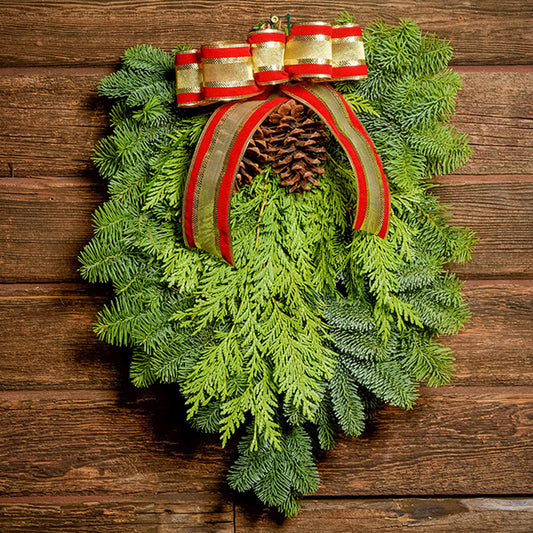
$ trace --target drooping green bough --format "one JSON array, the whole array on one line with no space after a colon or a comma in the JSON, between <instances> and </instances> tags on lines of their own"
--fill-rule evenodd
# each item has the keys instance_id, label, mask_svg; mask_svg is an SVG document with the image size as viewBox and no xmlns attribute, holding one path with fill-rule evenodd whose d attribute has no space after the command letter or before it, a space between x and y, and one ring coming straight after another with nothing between
<instances>
[{"instance_id":1,"label":"drooping green bough","mask_svg":"<svg viewBox=\"0 0 533 533\"><path fill-rule=\"evenodd\" d=\"M234 266L201 250L186 247L182 234L182 201L190 162L211 109L178 110L175 104L174 60L167 52L144 45L126 51L121 70L103 79L98 90L115 102L109 116L114 132L99 143L93 160L108 185L109 198L94 214L95 235L80 255L82 276L90 282L112 282L116 297L100 311L95 330L100 339L132 349L131 380L142 388L156 382L177 384L186 401L190 422L201 431L219 433L224 445L237 433L239 456L228 475L230 486L239 491L254 491L263 502L289 516L298 512L298 500L319 488L316 453L332 448L339 433L357 436L381 402L409 409L415 404L419 381L435 387L450 381L454 358L434 337L456 333L469 316L456 277L445 270L446 263L468 261L475 236L468 230L448 225L447 214L431 191L433 175L450 173L470 158L466 137L448 125L460 84L459 75L447 68L452 52L447 42L422 33L414 22L404 20L397 27L374 22L363 32L370 77L365 80L335 84L367 130L381 159L390 188L390 224L387 239L352 229L353 212L357 202L357 183L342 147L329 135L321 184L302 194L290 193L270 164L251 182L232 195L231 212Z\"/></svg>"}]
</instances>

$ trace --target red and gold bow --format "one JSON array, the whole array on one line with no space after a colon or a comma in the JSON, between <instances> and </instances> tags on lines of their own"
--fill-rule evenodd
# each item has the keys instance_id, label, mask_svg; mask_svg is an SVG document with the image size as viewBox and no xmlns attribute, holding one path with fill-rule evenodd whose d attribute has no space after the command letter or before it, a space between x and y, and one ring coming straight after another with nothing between
<instances>
[{"instance_id":1,"label":"red and gold bow","mask_svg":"<svg viewBox=\"0 0 533 533\"><path fill-rule=\"evenodd\" d=\"M183 203L183 232L187 246L200 248L233 264L229 214L234 181L247 146L254 133L263 121L277 106L292 98L312 109L329 128L347 154L357 180L358 194L354 228L376 234L384 239L387 232L389 216L389 192L382 165L369 136L342 95L325 81L364 78L367 74L360 27L354 24L335 27L322 23L311 23L293 27L287 39L283 31L267 29L250 34L248 43L216 43L176 54L177 106L196 106L218 101L243 100L222 105L211 116L198 143L189 171ZM292 80L305 80L299 84L287 83ZM271 90L271 85L280 85L279 89Z\"/></svg>"}]
</instances>

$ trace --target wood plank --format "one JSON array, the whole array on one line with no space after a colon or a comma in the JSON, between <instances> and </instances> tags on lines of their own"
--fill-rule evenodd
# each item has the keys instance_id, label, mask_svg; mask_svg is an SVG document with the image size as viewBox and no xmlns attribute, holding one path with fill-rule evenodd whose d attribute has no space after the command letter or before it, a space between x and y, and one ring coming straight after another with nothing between
<instances>
[{"instance_id":1,"label":"wood plank","mask_svg":"<svg viewBox=\"0 0 533 533\"><path fill-rule=\"evenodd\" d=\"M71 1L47 1L43 2L3 0L0 4L3 39L0 56L0 65L69 65L81 63L87 65L113 65L126 48L137 43L147 43L170 49L180 42L198 45L211 40L245 39L248 31L255 23L266 18L272 13L283 14L292 13L294 23L312 20L333 20L337 13L346 9L354 13L363 25L377 18L396 24L399 18L413 17L425 31L437 32L441 37L451 40L456 51L456 63L461 64L491 64L500 63L525 64L533 62L533 47L527 31L532 9L528 4L519 0L505 0L498 2L450 0L444 10L440 1L432 0L421 3L392 0L384 4L360 2L356 6L350 1L326 0L312 2L272 0L267 7L258 1L211 0L173 2L169 0L121 2L107 2L89 1L82 4ZM26 33L25 28L31 28L31 34Z\"/></svg>"},{"instance_id":2,"label":"wood plank","mask_svg":"<svg viewBox=\"0 0 533 533\"><path fill-rule=\"evenodd\" d=\"M286 533L298 533L304 531L323 531L329 533L345 533L350 531L359 533L402 532L411 526L421 533L469 533L473 532L500 533L507 531L515 533L530 533L533 520L533 500L525 498L394 498L396 499L305 500L297 517L282 522L277 515L270 513L262 513L250 506L237 507L236 520L236 533L252 531L256 533L278 531Z\"/></svg>"},{"instance_id":3,"label":"wood plank","mask_svg":"<svg viewBox=\"0 0 533 533\"><path fill-rule=\"evenodd\" d=\"M111 298L111 292L105 288L86 285L81 286L55 285L26 285L18 284L14 286L1 286L0 313L2 320L0 343L0 389L37 388L61 389L78 388L92 389L121 387L128 383L128 356L120 350L97 340L92 330L92 325L100 308Z\"/></svg>"},{"instance_id":4,"label":"wood plank","mask_svg":"<svg viewBox=\"0 0 533 533\"><path fill-rule=\"evenodd\" d=\"M440 177L435 181L440 186L432 191L440 198L441 204L450 206L450 224L462 227L467 227L474 231L478 240L473 249L471 261L464 265L454 264L448 266L463 279L514 278L532 279L533 273L533 176L483 176L459 175Z\"/></svg>"},{"instance_id":5,"label":"wood plank","mask_svg":"<svg viewBox=\"0 0 533 533\"><path fill-rule=\"evenodd\" d=\"M277 513L262 513L253 506L237 507L235 532L255 531L259 533L282 530L287 533L306 531L324 531L331 533L354 531L365 533L404 531L406 527L416 527L417 531L435 533L468 533L475 531L494 533L509 531L516 533L529 533L533 515L533 500L525 498L397 498L393 499L305 500L298 517L282 521ZM206 532L233 531L233 524L228 524L227 512L214 509L211 514L198 512L199 501L185 501L184 495L166 495L128 501L86 501L78 503L58 502L28 503L26 498L19 503L1 500L0 505L0 524L4 533L23 531L27 533L40 533L58 527L63 533L109 533L162 533L178 531L193 531Z\"/></svg>"},{"instance_id":6,"label":"wood plank","mask_svg":"<svg viewBox=\"0 0 533 533\"><path fill-rule=\"evenodd\" d=\"M233 505L210 495L195 492L129 498L83 497L79 500L68 498L13 498L0 500L0 527L3 533L19 532L32 533L41 533L45 531L60 531L64 533L167 533L175 532L222 533L234 533Z\"/></svg>"},{"instance_id":7,"label":"wood plank","mask_svg":"<svg viewBox=\"0 0 533 533\"><path fill-rule=\"evenodd\" d=\"M56 178L38 178L26 179L20 178L0 179L0 209L2 216L0 223L0 240L2 251L0 258L0 281L32 281L42 282L79 280L78 268L81 266L77 258L81 250L93 236L92 215L95 209L103 202L105 195L103 184L95 184L92 180L80 177L76 179Z\"/></svg>"},{"instance_id":8,"label":"wood plank","mask_svg":"<svg viewBox=\"0 0 533 533\"><path fill-rule=\"evenodd\" d=\"M323 496L416 495L497 494L501 495L528 494L533 481L531 433L532 429L533 389L529 387L489 387L485 388L447 387L436 390L425 389L415 408L407 412L391 407L384 408L368 426L364 434L359 439L341 438L337 448L329 452L319 467L322 482L318 494Z\"/></svg>"},{"instance_id":9,"label":"wood plank","mask_svg":"<svg viewBox=\"0 0 533 533\"><path fill-rule=\"evenodd\" d=\"M90 178L0 178L0 210L3 216L0 222L0 283L79 281L77 255L93 235L91 214L105 197L104 185L94 183ZM468 227L476 232L479 242L475 245L472 260L465 265L450 265L451 270L459 274L462 279L515 278L531 279L533 272L533 210L533 176L480 176L449 176L439 178L440 187L435 190L443 204L451 205L451 223Z\"/></svg>"},{"instance_id":10,"label":"wood plank","mask_svg":"<svg viewBox=\"0 0 533 533\"><path fill-rule=\"evenodd\" d=\"M452 349L456 358L456 374L452 383L456 385L482 386L493 385L530 385L533 381L533 320L533 283L529 281L514 282L469 281L464 284L464 292L472 314L472 319L458 335L439 339Z\"/></svg>"},{"instance_id":11,"label":"wood plank","mask_svg":"<svg viewBox=\"0 0 533 533\"><path fill-rule=\"evenodd\" d=\"M533 83L533 70L518 72L485 72L477 70L472 71L459 69L464 86L457 99L456 114L450 121L459 131L463 131L469 135L474 154L469 163L458 170L458 174L530 174L533 167L533 100L530 96L530 88Z\"/></svg>"},{"instance_id":12,"label":"wood plank","mask_svg":"<svg viewBox=\"0 0 533 533\"><path fill-rule=\"evenodd\" d=\"M224 507L231 501L229 489L225 488L225 472L229 464L228 454L223 451L216 436L199 435L186 428L181 401L175 387L152 388L149 393L130 389L117 391L79 391L70 393L63 391L4 391L0 393L0 416L3 447L0 451L0 482L3 497L47 496L89 496L98 502L98 495L117 495L132 498L136 495L173 494L204 494Z\"/></svg>"},{"instance_id":13,"label":"wood plank","mask_svg":"<svg viewBox=\"0 0 533 533\"><path fill-rule=\"evenodd\" d=\"M42 286L17 284L13 285L0 285L0 314L3 318L0 340L0 390L25 389L114 389L127 387L129 353L98 341L92 331L92 324L98 311L111 296L110 292L100 287L56 284ZM533 324L531 320L533 305L533 284L528 281L503 282L499 281L474 282L467 281L464 288L473 316L472 320L458 336L441 338L443 342L454 350L456 365L455 385L479 386L528 385L533 381L533 359L530 352L533 345Z\"/></svg>"},{"instance_id":14,"label":"wood plank","mask_svg":"<svg viewBox=\"0 0 533 533\"><path fill-rule=\"evenodd\" d=\"M0 483L4 497L78 496L122 495L206 492L230 500L223 476L233 454L222 450L216 438L195 435L185 427L177 395L170 387L162 387L146 396L135 392L126 400L121 393L102 391L79 391L75 393L26 391L1 392L0 436L4 444L0 450ZM324 497L418 495L496 494L501 495L527 494L533 481L531 463L532 443L533 387L447 387L437 391L425 389L416 407L408 412L388 407L383 409L359 439L341 438L337 448L327 454L319 466L322 482L318 495Z\"/></svg>"},{"instance_id":15,"label":"wood plank","mask_svg":"<svg viewBox=\"0 0 533 533\"><path fill-rule=\"evenodd\" d=\"M88 75L85 70L75 71L70 75L60 74L33 75L28 73L0 76L0 90L3 96L0 106L0 137L3 147L0 163L0 176L21 178L32 176L50 176L59 177L80 175L94 177L96 172L90 160L95 145L107 132L109 102L105 99L97 97L97 87L99 80L112 70L97 70Z\"/></svg>"},{"instance_id":16,"label":"wood plank","mask_svg":"<svg viewBox=\"0 0 533 533\"><path fill-rule=\"evenodd\" d=\"M8 70L0 79L0 90L3 96L0 106L0 138L3 148L0 154L0 177L26 177L43 176L66 177L82 175L96 178L94 168L90 161L94 145L106 134L108 101L95 95L98 81L112 70L106 69L87 70L59 69L48 74ZM457 172L467 174L533 174L533 136L527 134L531 129L532 101L529 97L530 88L533 83L533 68L524 70L487 72L477 70L461 72L464 87L458 98L457 115L452 119L456 127L470 135L475 154L471 162Z\"/></svg>"}]
</instances>

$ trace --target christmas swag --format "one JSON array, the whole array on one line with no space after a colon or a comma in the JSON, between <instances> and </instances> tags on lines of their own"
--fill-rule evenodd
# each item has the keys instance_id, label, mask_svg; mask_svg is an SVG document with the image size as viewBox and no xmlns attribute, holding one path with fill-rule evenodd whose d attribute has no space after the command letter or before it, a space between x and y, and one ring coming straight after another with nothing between
<instances>
[{"instance_id":1,"label":"christmas swag","mask_svg":"<svg viewBox=\"0 0 533 533\"><path fill-rule=\"evenodd\" d=\"M445 269L446 263L468 261L474 239L471 231L448 225L446 211L431 192L433 175L452 173L471 156L467 138L448 125L460 84L459 76L447 67L453 51L447 42L421 32L413 21L402 21L397 27L375 22L362 33L345 12L335 26L313 23L282 30L275 17L250 35L249 43L208 45L200 50L178 47L174 56L145 44L126 50L120 70L101 81L99 92L115 101L110 113L113 132L99 143L93 160L108 185L109 198L94 214L95 236L80 255L82 277L92 282L112 282L116 297L100 311L95 329L101 340L132 348L131 379L140 388L157 382L178 384L188 409L188 418L197 430L218 433L224 445L237 434L239 455L228 474L229 485L238 491L253 491L261 501L289 516L298 512L300 498L317 490L319 483L316 461L322 452L332 448L339 433L357 437L382 402L409 409L415 404L419 382L435 387L449 382L454 359L435 337L457 333L469 315L456 277Z\"/></svg>"}]
</instances>

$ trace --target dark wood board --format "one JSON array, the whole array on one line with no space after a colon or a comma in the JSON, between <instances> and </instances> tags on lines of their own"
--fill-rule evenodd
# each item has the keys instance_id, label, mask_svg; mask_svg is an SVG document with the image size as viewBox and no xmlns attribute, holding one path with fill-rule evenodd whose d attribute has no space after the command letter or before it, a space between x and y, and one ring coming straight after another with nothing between
<instances>
[{"instance_id":1,"label":"dark wood board","mask_svg":"<svg viewBox=\"0 0 533 533\"><path fill-rule=\"evenodd\" d=\"M462 227L467 227L474 231L478 240L474 246L471 260L465 264L452 264L448 267L463 279L514 278L531 279L533 272L533 176L476 176L458 175L438 178L439 187L433 190L439 197L442 204L448 206L451 214L450 223Z\"/></svg>"},{"instance_id":2,"label":"dark wood board","mask_svg":"<svg viewBox=\"0 0 533 533\"><path fill-rule=\"evenodd\" d=\"M400 18L414 18L424 30L438 33L441 37L451 40L455 50L457 64L527 64L532 62L533 48L529 35L530 29L531 5L520 0L504 0L500 2L477 0L466 2L451 0L444 6L439 0L430 0L420 3L391 0L384 3L323 0L319 2L273 0L267 4L257 1L231 0L173 1L169 0L118 2L101 2L47 1L43 2L3 0L0 4L0 12L2 21L3 45L0 54L0 65L74 65L81 62L87 65L114 65L125 49L137 43L148 43L171 50L176 44L186 42L192 45L221 40L244 40L253 25L271 14L284 15L289 12L297 23L321 20L332 22L336 14L346 9L353 13L362 25L378 18L396 24Z\"/></svg>"},{"instance_id":3,"label":"dark wood board","mask_svg":"<svg viewBox=\"0 0 533 533\"><path fill-rule=\"evenodd\" d=\"M530 174L533 166L533 100L531 96L531 87L533 83L533 68L526 67L521 71L484 71L480 69L457 69L461 74L463 87L457 98L456 114L452 117L451 122L458 130L468 134L474 154L470 161L456 172L464 174Z\"/></svg>"},{"instance_id":4,"label":"dark wood board","mask_svg":"<svg viewBox=\"0 0 533 533\"><path fill-rule=\"evenodd\" d=\"M114 391L14 391L1 393L0 436L4 444L0 451L0 480L3 496L80 496L154 494L207 492L229 498L224 476L234 454L221 449L216 436L206 438L186 429L178 397L168 386L147 394L132 392L130 399ZM527 494L533 482L531 437L533 406L533 387L450 387L423 390L415 408L408 412L392 407L384 407L359 438L340 438L337 448L327 453L319 465L321 484L318 497L371 497L395 495L504 495Z\"/></svg>"},{"instance_id":5,"label":"dark wood board","mask_svg":"<svg viewBox=\"0 0 533 533\"><path fill-rule=\"evenodd\" d=\"M66 285L62 284L28 285L18 283L12 286L0 285L0 315L2 319L0 341L0 390L16 389L112 389L119 390L128 385L128 358L126 352L97 340L92 328L97 313L112 296L111 291L104 287Z\"/></svg>"},{"instance_id":6,"label":"dark wood board","mask_svg":"<svg viewBox=\"0 0 533 533\"><path fill-rule=\"evenodd\" d=\"M0 526L3 533L19 532L30 533L41 533L49 531L59 531L63 533L172 533L179 531L198 533L234 533L234 521L233 504L221 501L215 495L192 492L188 493L110 498L101 497L61 498L28 498L0 500Z\"/></svg>"},{"instance_id":7,"label":"dark wood board","mask_svg":"<svg viewBox=\"0 0 533 533\"><path fill-rule=\"evenodd\" d=\"M222 450L216 436L199 435L187 429L178 395L174 387L161 387L150 392L124 389L117 391L14 391L1 393L2 440L5 444L0 451L0 477L3 497L28 496L120 495L180 493L209 493L213 499L222 502L229 497L229 490L225 486L225 472L229 465L229 455Z\"/></svg>"},{"instance_id":8,"label":"dark wood board","mask_svg":"<svg viewBox=\"0 0 533 533\"><path fill-rule=\"evenodd\" d=\"M286 533L298 533L304 531L323 531L329 533L373 533L384 532L388 533L403 532L409 527L420 533L469 533L473 532L494 533L510 532L517 533L530 533L533 520L533 503L532 499L500 498L397 498L393 499L370 499L305 500L298 516L292 520L282 521L271 513L260 513L250 507L237 507L236 522L236 532L252 531L263 532L282 531Z\"/></svg>"},{"instance_id":9,"label":"dark wood board","mask_svg":"<svg viewBox=\"0 0 533 533\"><path fill-rule=\"evenodd\" d=\"M111 69L53 69L48 72L41 69L8 69L0 72L0 91L3 97L0 107L0 138L3 148L0 154L0 177L13 177L20 178L50 176L54 177L89 176L98 181L95 170L90 161L94 147L107 131L109 103L103 98L97 98L97 84ZM456 128L469 134L474 152L473 160L456 172L466 174L533 174L533 144L531 132L532 104L528 91L533 82L533 69L518 67L513 70L506 69L490 72L475 69L459 70L463 81L463 88L458 97L457 114L452 121Z\"/></svg>"},{"instance_id":10,"label":"dark wood board","mask_svg":"<svg viewBox=\"0 0 533 533\"><path fill-rule=\"evenodd\" d=\"M92 214L105 198L104 184L96 184L89 178L0 178L0 209L2 216L0 223L0 241L3 251L0 257L0 282L60 282L80 279L78 271L81 265L77 258L80 252L93 235Z\"/></svg>"},{"instance_id":11,"label":"dark wood board","mask_svg":"<svg viewBox=\"0 0 533 533\"><path fill-rule=\"evenodd\" d=\"M411 526L421 533L469 533L473 532L494 533L509 531L516 533L529 533L533 515L533 500L524 498L397 498L393 499L366 499L304 500L298 517L284 521L272 513L263 513L249 506L237 506L235 533L283 531L288 533L323 531L329 533L356 533L400 532ZM164 495L147 498L111 499L95 502L89 497L75 503L56 498L48 503L26 498L19 503L0 503L0 523L3 533L19 532L38 533L55 528L65 533L169 533L177 531L234 532L231 512L228 508L214 509L212 515L198 511L199 505L209 505L197 496L186 501L183 495Z\"/></svg>"},{"instance_id":12,"label":"dark wood board","mask_svg":"<svg viewBox=\"0 0 533 533\"><path fill-rule=\"evenodd\" d=\"M0 338L0 390L50 390L129 389L128 368L129 352L98 341L91 329L97 312L111 297L111 291L104 288L87 285L47 284L43 285L15 284L0 286L0 314L3 318L3 334ZM529 385L533 379L533 359L530 354L533 343L533 283L527 280L519 281L467 281L464 290L473 315L472 319L458 336L441 338L442 342L453 349L457 359L454 385L477 386Z\"/></svg>"},{"instance_id":13,"label":"dark wood board","mask_svg":"<svg viewBox=\"0 0 533 533\"><path fill-rule=\"evenodd\" d=\"M488 494L528 494L533 481L531 433L532 429L533 387L448 387L435 390L425 388L415 408L407 412L388 406L369 424L365 433L356 440L344 437L319 465L322 482L318 495L325 496L427 495Z\"/></svg>"},{"instance_id":14,"label":"dark wood board","mask_svg":"<svg viewBox=\"0 0 533 533\"><path fill-rule=\"evenodd\" d=\"M106 134L108 121L107 113L109 106L105 99L97 97L97 85L101 78L110 73L110 69L84 70L75 70L68 74L63 71L56 75L53 71L47 74L41 70L35 73L27 69L21 74L0 75L0 90L3 96L0 106L0 137L3 147L1 158L1 176L20 178L38 176L95 176L95 170L91 163L92 152L97 142Z\"/></svg>"},{"instance_id":15,"label":"dark wood board","mask_svg":"<svg viewBox=\"0 0 533 533\"><path fill-rule=\"evenodd\" d=\"M0 245L3 251L0 257L0 283L80 281L78 255L93 234L91 214L105 199L104 186L88 178L0 178L0 208L3 218L0 222ZM451 223L461 226L466 226L475 231L479 242L475 245L472 260L465 265L449 265L462 279L513 278L529 278L533 270L533 176L449 176L439 178L440 187L434 190L444 204L451 205Z\"/></svg>"}]
</instances>

